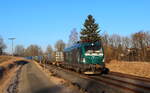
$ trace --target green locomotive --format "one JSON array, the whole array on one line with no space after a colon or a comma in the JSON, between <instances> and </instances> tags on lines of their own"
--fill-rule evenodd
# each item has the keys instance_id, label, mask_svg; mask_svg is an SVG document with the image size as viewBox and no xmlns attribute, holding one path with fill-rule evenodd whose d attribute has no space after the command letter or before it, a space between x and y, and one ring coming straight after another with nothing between
<instances>
[{"instance_id":1,"label":"green locomotive","mask_svg":"<svg viewBox=\"0 0 150 93\"><path fill-rule=\"evenodd\" d=\"M99 74L99 73L103 74L107 74L109 71L109 69L105 67L104 52L103 48L100 42L90 43L92 42L85 42L83 43L78 43L68 48L64 49L64 63L62 65L63 67L74 70L78 72L80 72L86 74Z\"/></svg>"}]
</instances>

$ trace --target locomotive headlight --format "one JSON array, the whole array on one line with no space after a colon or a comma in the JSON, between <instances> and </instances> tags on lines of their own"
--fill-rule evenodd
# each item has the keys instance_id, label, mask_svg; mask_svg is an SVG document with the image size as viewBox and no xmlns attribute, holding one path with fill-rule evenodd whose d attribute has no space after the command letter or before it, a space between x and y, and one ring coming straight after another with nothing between
<instances>
[{"instance_id":1,"label":"locomotive headlight","mask_svg":"<svg viewBox=\"0 0 150 93\"><path fill-rule=\"evenodd\" d=\"M93 42L91 45L94 46Z\"/></svg>"},{"instance_id":2,"label":"locomotive headlight","mask_svg":"<svg viewBox=\"0 0 150 93\"><path fill-rule=\"evenodd\" d=\"M103 58L102 62L104 62L106 60Z\"/></svg>"},{"instance_id":3,"label":"locomotive headlight","mask_svg":"<svg viewBox=\"0 0 150 93\"><path fill-rule=\"evenodd\" d=\"M85 63L85 58L83 58L83 62Z\"/></svg>"}]
</instances>

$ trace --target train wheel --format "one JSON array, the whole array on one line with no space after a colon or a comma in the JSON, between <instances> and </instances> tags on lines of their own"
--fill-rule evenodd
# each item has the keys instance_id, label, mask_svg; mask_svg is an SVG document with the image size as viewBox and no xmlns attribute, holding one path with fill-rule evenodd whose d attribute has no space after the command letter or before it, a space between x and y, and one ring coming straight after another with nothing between
<instances>
[{"instance_id":1,"label":"train wheel","mask_svg":"<svg viewBox=\"0 0 150 93\"><path fill-rule=\"evenodd\" d=\"M81 73L81 72L80 68L76 68L76 72Z\"/></svg>"},{"instance_id":2,"label":"train wheel","mask_svg":"<svg viewBox=\"0 0 150 93\"><path fill-rule=\"evenodd\" d=\"M104 68L102 71L102 74L108 74L110 70L108 68Z\"/></svg>"},{"instance_id":3,"label":"train wheel","mask_svg":"<svg viewBox=\"0 0 150 93\"><path fill-rule=\"evenodd\" d=\"M80 52L77 52L76 59L77 57L77 62L80 63L81 59L81 57Z\"/></svg>"}]
</instances>

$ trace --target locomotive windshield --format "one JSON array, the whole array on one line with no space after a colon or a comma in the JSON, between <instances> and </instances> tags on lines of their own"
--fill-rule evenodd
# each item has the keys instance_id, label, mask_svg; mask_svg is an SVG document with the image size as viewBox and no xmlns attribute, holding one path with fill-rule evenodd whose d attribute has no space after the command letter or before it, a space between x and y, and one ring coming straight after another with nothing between
<instances>
[{"instance_id":1,"label":"locomotive windshield","mask_svg":"<svg viewBox=\"0 0 150 93\"><path fill-rule=\"evenodd\" d=\"M101 47L96 45L91 45L89 46L85 46L85 51L91 50L95 51L96 50L100 50Z\"/></svg>"},{"instance_id":2,"label":"locomotive windshield","mask_svg":"<svg viewBox=\"0 0 150 93\"><path fill-rule=\"evenodd\" d=\"M92 45L92 44L89 46L85 46L85 55L87 56L91 56L96 55L94 56L99 56L103 55L102 48L100 45Z\"/></svg>"}]
</instances>

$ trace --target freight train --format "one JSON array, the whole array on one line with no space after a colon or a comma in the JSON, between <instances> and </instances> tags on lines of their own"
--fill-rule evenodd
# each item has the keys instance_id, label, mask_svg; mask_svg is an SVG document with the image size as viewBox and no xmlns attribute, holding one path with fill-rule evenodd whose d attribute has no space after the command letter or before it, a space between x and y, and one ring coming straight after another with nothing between
<instances>
[{"instance_id":1,"label":"freight train","mask_svg":"<svg viewBox=\"0 0 150 93\"><path fill-rule=\"evenodd\" d=\"M99 42L92 43L90 42L86 42L82 43L78 43L72 46L65 49L64 50L64 62L62 62L62 63L58 65L68 69L75 70L77 72L83 73L86 74L108 74L109 70L109 69L105 67L105 65L104 50L101 43Z\"/></svg>"},{"instance_id":2,"label":"freight train","mask_svg":"<svg viewBox=\"0 0 150 93\"><path fill-rule=\"evenodd\" d=\"M27 59L30 59L45 63L54 65L71 70L73 70L80 73L87 74L107 74L109 73L109 69L105 67L105 61L104 50L101 43L99 42L93 42L95 43L89 42L86 42L82 43L78 43L73 45L73 46L66 48L65 48L63 52L58 52L58 51L54 53L55 55L55 62L50 62L48 58L49 57L41 56L27 57ZM42 62L45 61L47 62Z\"/></svg>"}]
</instances>

